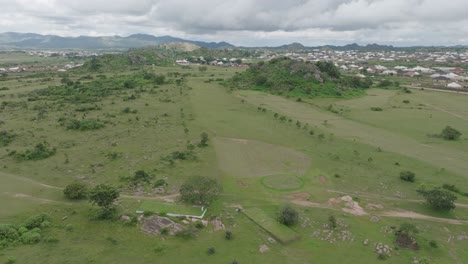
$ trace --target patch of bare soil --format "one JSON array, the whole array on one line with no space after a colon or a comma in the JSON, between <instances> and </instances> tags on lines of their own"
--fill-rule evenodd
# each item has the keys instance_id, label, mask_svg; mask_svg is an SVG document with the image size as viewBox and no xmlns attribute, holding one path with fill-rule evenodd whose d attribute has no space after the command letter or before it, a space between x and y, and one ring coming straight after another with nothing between
<instances>
[{"instance_id":1,"label":"patch of bare soil","mask_svg":"<svg viewBox=\"0 0 468 264\"><path fill-rule=\"evenodd\" d=\"M239 187L243 188L247 188L249 186L247 184L242 181L237 181L236 183Z\"/></svg>"},{"instance_id":2,"label":"patch of bare soil","mask_svg":"<svg viewBox=\"0 0 468 264\"><path fill-rule=\"evenodd\" d=\"M344 203L344 207L341 210L350 214L358 216L367 215L367 212L360 206L358 202L354 201L353 202L353 197L345 195L347 196L343 196L340 198L333 198L329 199L328 204L332 206L341 205L339 204Z\"/></svg>"},{"instance_id":3,"label":"patch of bare soil","mask_svg":"<svg viewBox=\"0 0 468 264\"><path fill-rule=\"evenodd\" d=\"M69 204L69 203L58 201L43 198L35 197L30 195L19 193L14 194L6 193L4 193L10 196L12 196L16 198L22 198L32 200L43 203L56 203L65 204Z\"/></svg>"},{"instance_id":4,"label":"patch of bare soil","mask_svg":"<svg viewBox=\"0 0 468 264\"><path fill-rule=\"evenodd\" d=\"M406 248L414 250L419 250L419 246L415 239L407 234L405 233L401 233L397 235L396 242L397 245L402 248Z\"/></svg>"},{"instance_id":5,"label":"patch of bare soil","mask_svg":"<svg viewBox=\"0 0 468 264\"><path fill-rule=\"evenodd\" d=\"M307 200L310 196L310 194L306 192L301 192L297 193L289 194L287 197L291 199L298 200Z\"/></svg>"},{"instance_id":6,"label":"patch of bare soil","mask_svg":"<svg viewBox=\"0 0 468 264\"><path fill-rule=\"evenodd\" d=\"M141 230L145 232L146 233L154 235L160 235L163 230L167 230L168 234L174 235L175 234L180 231L184 230L183 226L165 217L153 216L144 220L144 222L141 228Z\"/></svg>"},{"instance_id":7,"label":"patch of bare soil","mask_svg":"<svg viewBox=\"0 0 468 264\"><path fill-rule=\"evenodd\" d=\"M322 183L322 185L327 183L327 179L323 176L320 176L319 179L321 185Z\"/></svg>"}]
</instances>

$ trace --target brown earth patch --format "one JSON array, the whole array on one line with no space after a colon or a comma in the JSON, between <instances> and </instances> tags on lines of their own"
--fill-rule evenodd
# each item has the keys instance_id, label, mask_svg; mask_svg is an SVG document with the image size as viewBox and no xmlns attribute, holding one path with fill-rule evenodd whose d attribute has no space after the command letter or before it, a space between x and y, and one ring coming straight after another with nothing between
<instances>
[{"instance_id":1,"label":"brown earth patch","mask_svg":"<svg viewBox=\"0 0 468 264\"><path fill-rule=\"evenodd\" d=\"M300 200L307 200L310 196L310 194L306 192L301 192L297 193L289 194L287 197L291 199Z\"/></svg>"},{"instance_id":2,"label":"brown earth patch","mask_svg":"<svg viewBox=\"0 0 468 264\"><path fill-rule=\"evenodd\" d=\"M322 184L322 185L327 183L327 181L326 177L322 176L319 177L320 184Z\"/></svg>"}]
</instances>

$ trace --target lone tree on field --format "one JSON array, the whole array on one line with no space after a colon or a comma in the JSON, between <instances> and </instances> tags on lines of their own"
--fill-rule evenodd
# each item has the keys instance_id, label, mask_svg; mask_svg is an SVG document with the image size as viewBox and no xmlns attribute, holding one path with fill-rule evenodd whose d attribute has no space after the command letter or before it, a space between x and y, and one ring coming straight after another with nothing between
<instances>
[{"instance_id":1,"label":"lone tree on field","mask_svg":"<svg viewBox=\"0 0 468 264\"><path fill-rule=\"evenodd\" d=\"M284 205L280 210L278 216L278 221L283 224L287 226L291 226L297 223L299 219L299 215L297 211L291 206L289 205Z\"/></svg>"},{"instance_id":2,"label":"lone tree on field","mask_svg":"<svg viewBox=\"0 0 468 264\"><path fill-rule=\"evenodd\" d=\"M426 200L426 201L433 209L440 210L450 210L455 208L455 204L453 203L457 200L457 196L452 193L449 191L437 188L432 190L427 191L423 190L418 191Z\"/></svg>"},{"instance_id":3,"label":"lone tree on field","mask_svg":"<svg viewBox=\"0 0 468 264\"><path fill-rule=\"evenodd\" d=\"M73 183L72 183L67 186L66 187L63 192L66 198L70 199L71 200L77 200L86 198L88 193L88 189L86 185L83 183L79 182L75 182Z\"/></svg>"},{"instance_id":4,"label":"lone tree on field","mask_svg":"<svg viewBox=\"0 0 468 264\"><path fill-rule=\"evenodd\" d=\"M201 137L200 141L199 146L204 147L208 145L207 143L209 139L208 136L209 135L205 132L204 132L202 133L201 133L200 137Z\"/></svg>"},{"instance_id":5,"label":"lone tree on field","mask_svg":"<svg viewBox=\"0 0 468 264\"><path fill-rule=\"evenodd\" d=\"M458 140L459 138L462 134L461 132L449 126L446 126L442 131L440 135L443 139L448 140Z\"/></svg>"},{"instance_id":6,"label":"lone tree on field","mask_svg":"<svg viewBox=\"0 0 468 264\"><path fill-rule=\"evenodd\" d=\"M200 205L205 205L209 204L218 197L222 190L222 186L216 179L204 176L193 176L186 180L181 186L179 190L181 199L184 202Z\"/></svg>"},{"instance_id":7,"label":"lone tree on field","mask_svg":"<svg viewBox=\"0 0 468 264\"><path fill-rule=\"evenodd\" d=\"M102 212L102 216L105 218L110 216L114 209L114 201L120 196L120 192L117 188L110 185L104 184L100 184L91 189L89 193L89 199L92 204L96 204L101 208Z\"/></svg>"}]
</instances>

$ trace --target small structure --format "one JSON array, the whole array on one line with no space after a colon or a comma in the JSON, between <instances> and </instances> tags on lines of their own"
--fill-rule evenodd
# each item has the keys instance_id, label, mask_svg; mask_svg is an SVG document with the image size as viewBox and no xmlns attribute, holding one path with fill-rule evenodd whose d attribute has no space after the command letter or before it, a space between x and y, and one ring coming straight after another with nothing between
<instances>
[{"instance_id":1,"label":"small structure","mask_svg":"<svg viewBox=\"0 0 468 264\"><path fill-rule=\"evenodd\" d=\"M447 83L447 88L456 89L460 89L464 87L459 84L455 82L453 82L448 84Z\"/></svg>"}]
</instances>

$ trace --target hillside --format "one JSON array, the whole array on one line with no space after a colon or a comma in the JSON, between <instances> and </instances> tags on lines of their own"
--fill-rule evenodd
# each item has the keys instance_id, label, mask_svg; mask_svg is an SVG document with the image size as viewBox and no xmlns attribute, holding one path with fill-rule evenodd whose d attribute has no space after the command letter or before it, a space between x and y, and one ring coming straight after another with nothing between
<instances>
[{"instance_id":1,"label":"hillside","mask_svg":"<svg viewBox=\"0 0 468 264\"><path fill-rule=\"evenodd\" d=\"M295 96L318 97L340 97L361 94L365 88L369 88L371 84L367 81L363 81L357 78L342 76L333 63L325 62L320 62L316 63L295 61L288 58L279 58L264 62L260 62L251 66L247 71L235 75L229 82L231 87L237 89L249 89L265 91L276 94Z\"/></svg>"}]
</instances>

